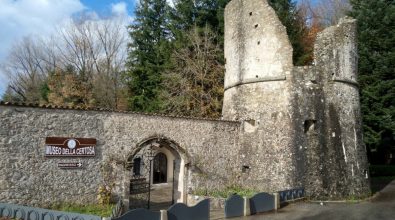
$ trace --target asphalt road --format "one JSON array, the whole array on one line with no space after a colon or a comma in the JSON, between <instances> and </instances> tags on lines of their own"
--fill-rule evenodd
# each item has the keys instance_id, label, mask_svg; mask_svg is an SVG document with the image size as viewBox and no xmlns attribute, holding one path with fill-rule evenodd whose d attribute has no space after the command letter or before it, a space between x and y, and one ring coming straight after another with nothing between
<instances>
[{"instance_id":1,"label":"asphalt road","mask_svg":"<svg viewBox=\"0 0 395 220\"><path fill-rule=\"evenodd\" d=\"M298 202L287 206L275 212L240 218L232 218L232 220L303 220L332 220L336 219L357 220L395 220L395 181L393 181L389 184L373 198L371 200L358 203L325 203L322 205L319 203L312 203Z\"/></svg>"}]
</instances>

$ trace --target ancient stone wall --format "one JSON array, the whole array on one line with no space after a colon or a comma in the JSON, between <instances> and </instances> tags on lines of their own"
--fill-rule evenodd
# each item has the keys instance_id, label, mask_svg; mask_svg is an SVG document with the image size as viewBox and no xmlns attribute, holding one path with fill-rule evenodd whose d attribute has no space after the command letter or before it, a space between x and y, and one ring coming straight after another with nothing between
<instances>
[{"instance_id":1,"label":"ancient stone wall","mask_svg":"<svg viewBox=\"0 0 395 220\"><path fill-rule=\"evenodd\" d=\"M189 159L188 167L190 175L185 178L194 179L187 186L189 191L199 188L208 187L213 189L225 187L237 180L237 173L241 172L238 161L238 144L239 122L193 119L100 111L64 110L0 105L0 152L1 156L0 165L0 201L5 202L39 206L43 207L58 202L92 203L96 202L97 189L104 179L99 168L103 162L111 158L116 160L117 182L116 193L121 196L129 180L125 178L124 167L128 158L143 140L153 137L161 137L170 139L184 149ZM92 158L45 158L45 138L51 136L97 138L96 156ZM57 167L58 162L83 162L83 168L74 170L63 170ZM207 174L209 178L199 174L196 170Z\"/></svg>"},{"instance_id":2,"label":"ancient stone wall","mask_svg":"<svg viewBox=\"0 0 395 220\"><path fill-rule=\"evenodd\" d=\"M324 109L323 116L325 125L320 132L325 135L322 141L325 145L320 147L319 151L321 153L319 165L322 179L321 185L315 190L323 197L331 199L362 197L370 193L369 189L368 172L367 155L362 136L362 123L360 107L359 88L357 80L357 68L358 64L357 55L357 49L356 20L348 18L343 18L337 26L330 27L319 34L315 46L315 55L316 71L321 75L323 86L324 96L320 98L324 99Z\"/></svg>"},{"instance_id":3,"label":"ancient stone wall","mask_svg":"<svg viewBox=\"0 0 395 220\"><path fill-rule=\"evenodd\" d=\"M285 28L281 23L274 11L266 1L255 1L233 0L227 6L225 10L225 50L226 66L223 114L224 119L235 120L243 120L242 135L240 139L241 149L240 153L243 165L249 167L242 176L243 185L256 188L263 191L275 191L293 187L295 183L295 167L291 166L294 156L294 129L292 125L292 117L291 101L289 93L290 83L289 78L293 67L292 62L292 47L288 39Z\"/></svg>"},{"instance_id":4,"label":"ancient stone wall","mask_svg":"<svg viewBox=\"0 0 395 220\"><path fill-rule=\"evenodd\" d=\"M225 119L242 120L240 143L241 162L249 168L242 176L243 185L253 187L258 186L259 190L272 191L295 187L305 187L308 196L314 199L340 199L352 197L362 197L369 194L366 151L363 145L359 104L359 92L357 78L356 28L354 19L344 19L336 26L328 28L320 34L315 45L315 61L313 66L297 67L292 66L292 50L285 29L266 0L233 0L227 6L225 12L225 50L226 66L223 114Z\"/></svg>"}]
</instances>

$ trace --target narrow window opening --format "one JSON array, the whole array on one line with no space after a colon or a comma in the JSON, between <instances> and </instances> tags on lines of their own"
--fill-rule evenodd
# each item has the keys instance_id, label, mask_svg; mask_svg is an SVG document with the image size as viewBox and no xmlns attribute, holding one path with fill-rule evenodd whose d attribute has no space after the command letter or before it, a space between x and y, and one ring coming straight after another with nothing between
<instances>
[{"instance_id":1,"label":"narrow window opening","mask_svg":"<svg viewBox=\"0 0 395 220\"><path fill-rule=\"evenodd\" d=\"M243 165L242 168L242 173L245 173L250 170L250 166L246 165Z\"/></svg>"},{"instance_id":2,"label":"narrow window opening","mask_svg":"<svg viewBox=\"0 0 395 220\"><path fill-rule=\"evenodd\" d=\"M134 158L133 163L133 175L136 176L140 176L141 174L141 159L139 156L138 158Z\"/></svg>"},{"instance_id":3,"label":"narrow window opening","mask_svg":"<svg viewBox=\"0 0 395 220\"><path fill-rule=\"evenodd\" d=\"M315 128L315 126L316 120L306 120L304 123L304 133L306 134L312 132Z\"/></svg>"},{"instance_id":4,"label":"narrow window opening","mask_svg":"<svg viewBox=\"0 0 395 220\"><path fill-rule=\"evenodd\" d=\"M255 126L256 121L252 119L247 120L245 121L247 122L253 126Z\"/></svg>"}]
</instances>

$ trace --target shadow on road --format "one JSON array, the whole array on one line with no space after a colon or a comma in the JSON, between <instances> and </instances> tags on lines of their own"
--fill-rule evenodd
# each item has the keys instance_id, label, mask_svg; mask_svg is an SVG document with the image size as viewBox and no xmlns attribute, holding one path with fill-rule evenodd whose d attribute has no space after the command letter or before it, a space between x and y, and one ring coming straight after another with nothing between
<instances>
[{"instance_id":1,"label":"shadow on road","mask_svg":"<svg viewBox=\"0 0 395 220\"><path fill-rule=\"evenodd\" d=\"M382 190L394 180L395 180L395 176L380 176L378 177L371 177L371 189L373 194L374 194Z\"/></svg>"}]
</instances>

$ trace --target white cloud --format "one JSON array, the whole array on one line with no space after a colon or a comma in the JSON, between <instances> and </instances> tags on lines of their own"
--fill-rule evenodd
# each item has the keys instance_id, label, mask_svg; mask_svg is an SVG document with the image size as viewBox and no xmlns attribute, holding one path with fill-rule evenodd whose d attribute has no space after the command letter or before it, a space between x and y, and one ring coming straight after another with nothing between
<instances>
[{"instance_id":1,"label":"white cloud","mask_svg":"<svg viewBox=\"0 0 395 220\"><path fill-rule=\"evenodd\" d=\"M0 51L6 49L14 40L29 34L41 34L50 32L55 25L70 17L71 15L84 9L83 4L78 0L56 0L58 1L48 0L0 0L0 27L1 25L0 34L2 40L0 44Z\"/></svg>"},{"instance_id":2,"label":"white cloud","mask_svg":"<svg viewBox=\"0 0 395 220\"><path fill-rule=\"evenodd\" d=\"M86 7L78 0L0 0L0 39L1 37L0 46L0 62L4 61L10 48L15 41L19 40L25 36L32 34L38 34L43 35L51 33L56 25L70 18L75 13L83 11ZM5 90L7 83L7 78L0 71L0 97Z\"/></svg>"},{"instance_id":3,"label":"white cloud","mask_svg":"<svg viewBox=\"0 0 395 220\"><path fill-rule=\"evenodd\" d=\"M111 7L112 13L115 15L128 15L127 8L127 4L124 2L120 2L116 4L112 4Z\"/></svg>"}]
</instances>

